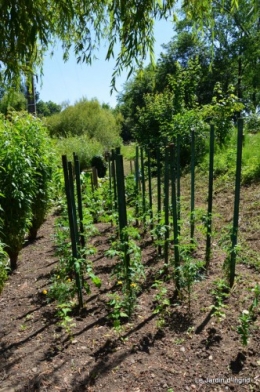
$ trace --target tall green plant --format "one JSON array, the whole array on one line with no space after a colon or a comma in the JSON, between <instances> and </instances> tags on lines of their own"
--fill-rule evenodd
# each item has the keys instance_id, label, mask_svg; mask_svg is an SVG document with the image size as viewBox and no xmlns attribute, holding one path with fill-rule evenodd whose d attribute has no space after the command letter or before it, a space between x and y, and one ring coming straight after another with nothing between
<instances>
[{"instance_id":1,"label":"tall green plant","mask_svg":"<svg viewBox=\"0 0 260 392\"><path fill-rule=\"evenodd\" d=\"M32 117L24 114L20 115L14 113L8 120L0 119L0 188L2 193L0 196L0 217L3 223L3 229L1 234L1 238L6 245L6 250L9 256L10 260L11 269L15 269L17 265L18 256L30 227L33 227L35 219L39 225L40 216L45 209L47 193L44 194L45 189L42 184L44 183L43 178L44 171L47 167L47 160L45 150L46 147L44 130L40 122Z\"/></svg>"},{"instance_id":2,"label":"tall green plant","mask_svg":"<svg viewBox=\"0 0 260 392\"><path fill-rule=\"evenodd\" d=\"M34 172L35 189L32 202L32 218L29 233L29 239L32 240L36 239L37 233L44 221L50 204L50 184L52 176L53 156L53 151L50 140L47 133L47 129L43 125L41 121L33 117L25 116L17 117L14 123L25 135L27 144L27 148L32 147L32 152L31 159Z\"/></svg>"}]
</instances>

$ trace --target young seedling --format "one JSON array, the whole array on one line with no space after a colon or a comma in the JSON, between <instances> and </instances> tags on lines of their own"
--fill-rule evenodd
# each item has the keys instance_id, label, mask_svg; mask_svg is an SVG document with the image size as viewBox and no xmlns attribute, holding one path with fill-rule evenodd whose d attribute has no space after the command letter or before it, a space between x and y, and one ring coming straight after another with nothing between
<instances>
[{"instance_id":1,"label":"young seedling","mask_svg":"<svg viewBox=\"0 0 260 392\"><path fill-rule=\"evenodd\" d=\"M227 284L226 280L222 279L219 279L214 282L214 288L212 291L212 293L214 297L214 303L211 307L212 311L212 315L216 317L218 321L222 321L226 317L225 312L222 310L227 307L224 303L224 302L229 296L229 287Z\"/></svg>"},{"instance_id":2,"label":"young seedling","mask_svg":"<svg viewBox=\"0 0 260 392\"><path fill-rule=\"evenodd\" d=\"M239 318L239 324L237 328L237 331L240 336L242 344L247 347L249 340L251 327L256 317L256 310L258 306L259 302L260 294L260 285L258 284L251 290L254 294L254 297L252 303L247 311L245 308L240 315Z\"/></svg>"}]
</instances>

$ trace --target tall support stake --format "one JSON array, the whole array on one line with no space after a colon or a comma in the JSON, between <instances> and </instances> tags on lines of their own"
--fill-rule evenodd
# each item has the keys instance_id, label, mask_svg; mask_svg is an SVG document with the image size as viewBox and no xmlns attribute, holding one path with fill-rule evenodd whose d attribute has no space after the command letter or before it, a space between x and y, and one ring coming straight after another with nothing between
<instances>
[{"instance_id":1,"label":"tall support stake","mask_svg":"<svg viewBox=\"0 0 260 392\"><path fill-rule=\"evenodd\" d=\"M173 216L174 238L174 261L175 273L174 271L176 288L177 292L179 292L180 288L180 276L179 269L180 265L179 246L178 222L178 220L177 199L176 194L176 171L175 160L176 158L175 153L175 149L174 144L170 144L170 153L171 169L172 179L171 177L172 183L172 212Z\"/></svg>"},{"instance_id":2,"label":"tall support stake","mask_svg":"<svg viewBox=\"0 0 260 392\"><path fill-rule=\"evenodd\" d=\"M138 223L139 207L139 183L140 179L139 170L139 148L140 147L136 146L135 164L135 189L136 207L136 212L135 210L136 216L136 224L138 227L139 221Z\"/></svg>"},{"instance_id":3,"label":"tall support stake","mask_svg":"<svg viewBox=\"0 0 260 392\"><path fill-rule=\"evenodd\" d=\"M232 244L230 258L230 275L229 279L230 287L232 287L234 283L235 277L236 255L237 248L236 250L238 233L239 219L239 211L240 197L241 177L242 157L243 135L243 120L240 118L238 121L237 145L237 156L236 169L235 192L234 206L233 225L231 237Z\"/></svg>"},{"instance_id":4,"label":"tall support stake","mask_svg":"<svg viewBox=\"0 0 260 392\"><path fill-rule=\"evenodd\" d=\"M71 201L71 207L75 224L75 235L78 246L79 244L78 225L77 212L76 207L75 194L73 176L73 171L72 162L69 161L68 164L69 185L70 189Z\"/></svg>"},{"instance_id":5,"label":"tall support stake","mask_svg":"<svg viewBox=\"0 0 260 392\"><path fill-rule=\"evenodd\" d=\"M191 208L190 227L190 235L191 241L193 244L194 240L195 220L195 215L194 217L195 211L195 132L193 128L191 131Z\"/></svg>"},{"instance_id":6,"label":"tall support stake","mask_svg":"<svg viewBox=\"0 0 260 392\"><path fill-rule=\"evenodd\" d=\"M156 151L157 165L157 208L158 218L159 224L161 217L161 156L160 147L157 147ZM158 254L161 255L161 245L159 245L158 248Z\"/></svg>"},{"instance_id":7,"label":"tall support stake","mask_svg":"<svg viewBox=\"0 0 260 392\"><path fill-rule=\"evenodd\" d=\"M74 156L74 160L75 174L76 180L77 198L78 214L79 218L80 228L80 243L82 248L86 247L85 246L84 228L83 221L83 217L82 198L81 189L80 170L80 163L77 155L75 153Z\"/></svg>"},{"instance_id":8,"label":"tall support stake","mask_svg":"<svg viewBox=\"0 0 260 392\"><path fill-rule=\"evenodd\" d=\"M181 196L181 190L180 192L181 186L180 182L181 174L180 162L181 144L181 138L179 134L177 136L177 158L176 167L177 185L177 208L178 226L178 233L180 236L180 230L181 230L180 226L181 208L181 204L180 200Z\"/></svg>"},{"instance_id":9,"label":"tall support stake","mask_svg":"<svg viewBox=\"0 0 260 392\"><path fill-rule=\"evenodd\" d=\"M213 193L213 181L214 159L214 127L215 126L211 125L210 132L210 144L209 165L209 177L208 198L208 203L207 224L206 246L206 269L210 268L209 267L211 255L211 245L212 223L212 215Z\"/></svg>"},{"instance_id":10,"label":"tall support stake","mask_svg":"<svg viewBox=\"0 0 260 392\"><path fill-rule=\"evenodd\" d=\"M65 186L67 203L69 221L70 229L70 233L72 248L72 255L75 261L78 259L78 253L77 244L78 246L77 237L77 226L75 213L73 210L72 195L69 178L67 157L63 154L62 158L64 177ZM79 307L82 308L83 306L82 288L81 284L80 271L77 269L75 263L74 265L75 277L77 289Z\"/></svg>"},{"instance_id":11,"label":"tall support stake","mask_svg":"<svg viewBox=\"0 0 260 392\"><path fill-rule=\"evenodd\" d=\"M141 166L141 175L142 193L142 209L143 221L144 229L145 231L146 215L145 217L146 211L146 188L145 179L144 162L144 149L142 146L140 150Z\"/></svg>"},{"instance_id":12,"label":"tall support stake","mask_svg":"<svg viewBox=\"0 0 260 392\"><path fill-rule=\"evenodd\" d=\"M151 166L151 153L149 147L147 150L148 168L148 182L149 198L149 202L150 220L151 220L150 227L151 231L153 228L153 209L152 192L152 183Z\"/></svg>"},{"instance_id":13,"label":"tall support stake","mask_svg":"<svg viewBox=\"0 0 260 392\"><path fill-rule=\"evenodd\" d=\"M114 209L117 210L117 189L116 172L116 154L114 149L112 149L111 154L111 175L113 179L113 191L114 201L113 206L114 204Z\"/></svg>"},{"instance_id":14,"label":"tall support stake","mask_svg":"<svg viewBox=\"0 0 260 392\"><path fill-rule=\"evenodd\" d=\"M164 252L165 264L168 265L169 255L169 203L169 148L170 147L166 146L165 151L165 165L164 186L164 195L165 193L164 200L164 222L166 229L165 233Z\"/></svg>"},{"instance_id":15,"label":"tall support stake","mask_svg":"<svg viewBox=\"0 0 260 392\"><path fill-rule=\"evenodd\" d=\"M117 187L118 201L119 223L120 239L124 246L124 252L125 272L125 276L128 290L130 290L130 256L128 252L128 236L125 232L125 228L127 227L127 213L125 195L125 183L124 178L123 157L120 153L116 157L116 165Z\"/></svg>"}]
</instances>

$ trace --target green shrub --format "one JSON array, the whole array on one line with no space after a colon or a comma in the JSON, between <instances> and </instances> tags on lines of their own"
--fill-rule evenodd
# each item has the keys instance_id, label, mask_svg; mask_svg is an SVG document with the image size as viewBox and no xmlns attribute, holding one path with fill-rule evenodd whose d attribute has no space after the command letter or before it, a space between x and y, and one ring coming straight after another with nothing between
<instances>
[{"instance_id":1,"label":"green shrub","mask_svg":"<svg viewBox=\"0 0 260 392\"><path fill-rule=\"evenodd\" d=\"M260 158L259 154L260 146L260 134L246 134L244 140L242 154L242 176L241 180L242 184L247 184L258 181L260 180ZM216 146L214 158L214 173L215 177L220 176L224 179L235 179L236 165L237 137L237 132L234 127L229 141L226 142L226 145L219 147ZM203 161L200 166L203 171L206 172L208 171L208 155Z\"/></svg>"},{"instance_id":2,"label":"green shrub","mask_svg":"<svg viewBox=\"0 0 260 392\"><path fill-rule=\"evenodd\" d=\"M47 179L49 179L49 174L45 174L44 170L47 168L49 149L45 150L47 146L46 141L46 133L40 121L27 114L19 114L13 113L12 117L8 120L0 119L0 187L1 191L0 200L0 217L2 221L3 227L1 234L2 240L6 245L6 250L9 256L11 268L15 269L17 265L18 254L22 247L25 237L36 220L38 225L46 211L47 197Z\"/></svg>"},{"instance_id":3,"label":"green shrub","mask_svg":"<svg viewBox=\"0 0 260 392\"><path fill-rule=\"evenodd\" d=\"M257 115L257 114L253 114L249 116L245 119L245 128L246 132L251 133L259 133L260 131L260 116Z\"/></svg>"},{"instance_id":4,"label":"green shrub","mask_svg":"<svg viewBox=\"0 0 260 392\"><path fill-rule=\"evenodd\" d=\"M245 135L245 139L243 148L242 169L242 180L243 184L248 184L252 182L260 181L260 157L259 153L260 149L260 133L258 134L251 134Z\"/></svg>"},{"instance_id":5,"label":"green shrub","mask_svg":"<svg viewBox=\"0 0 260 392\"><path fill-rule=\"evenodd\" d=\"M104 151L104 148L101 143L94 139L90 140L87 135L83 135L79 137L71 137L60 139L56 141L56 151L58 156L61 162L61 155L67 155L68 160L73 162L73 153L75 152L79 159L81 171L87 169L91 167L91 161L92 157L98 155L102 155Z\"/></svg>"},{"instance_id":6,"label":"green shrub","mask_svg":"<svg viewBox=\"0 0 260 392\"><path fill-rule=\"evenodd\" d=\"M86 135L89 140L95 139L106 149L110 150L113 147L118 146L121 142L120 134L121 130L121 125L117 115L115 117L111 110L102 107L97 100L93 100L89 101L83 98L73 106L69 106L60 113L50 117L46 118L46 124L52 137L70 137Z\"/></svg>"},{"instance_id":7,"label":"green shrub","mask_svg":"<svg viewBox=\"0 0 260 392\"><path fill-rule=\"evenodd\" d=\"M33 153L30 157L34 168L34 173L35 189L33 197L31 209L32 209L32 217L29 232L29 239L32 240L36 239L38 230L44 221L49 207L50 191L50 184L52 173L53 152L50 139L48 136L47 130L43 125L41 121L35 118L24 115L26 116L21 116L14 121L14 123L23 133L25 130L25 135L27 143L27 149L30 145Z\"/></svg>"}]
</instances>

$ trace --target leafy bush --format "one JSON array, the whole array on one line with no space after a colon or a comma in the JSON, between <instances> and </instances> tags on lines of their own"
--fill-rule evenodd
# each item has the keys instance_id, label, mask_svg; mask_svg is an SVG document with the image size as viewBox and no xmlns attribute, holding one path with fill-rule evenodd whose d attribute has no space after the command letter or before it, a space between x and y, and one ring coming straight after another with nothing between
<instances>
[{"instance_id":1,"label":"leafy bush","mask_svg":"<svg viewBox=\"0 0 260 392\"><path fill-rule=\"evenodd\" d=\"M61 155L67 155L68 159L73 162L73 153L75 152L79 159L81 171L91 167L91 161L92 157L98 155L102 155L104 151L104 148L101 143L94 139L89 139L88 135L83 135L78 137L71 137L60 139L56 141L56 151L59 156L59 160Z\"/></svg>"},{"instance_id":2,"label":"leafy bush","mask_svg":"<svg viewBox=\"0 0 260 392\"><path fill-rule=\"evenodd\" d=\"M97 100L93 100L89 101L85 99L82 99L73 106L69 106L60 113L50 117L46 118L46 124L52 137L69 137L86 135L90 141L90 139L96 139L104 148L109 149L120 144L121 140L119 135L121 130L120 122L118 120L117 122L118 116L114 116L112 110L102 107Z\"/></svg>"},{"instance_id":3,"label":"leafy bush","mask_svg":"<svg viewBox=\"0 0 260 392\"><path fill-rule=\"evenodd\" d=\"M15 269L17 265L18 254L21 249L24 242L24 238L31 227L39 226L43 216L45 216L48 197L47 188L49 177L49 151L46 132L40 121L26 114L19 115L14 113L9 120L0 119L0 188L2 193L0 196L0 218L2 219L3 229L1 235L3 241L6 245L6 250L10 259L11 268Z\"/></svg>"},{"instance_id":4,"label":"leafy bush","mask_svg":"<svg viewBox=\"0 0 260 392\"><path fill-rule=\"evenodd\" d=\"M22 92L10 90L11 91L6 92L0 101L0 112L6 115L7 115L9 111L15 110L18 111L25 110L27 106L27 101L23 93Z\"/></svg>"},{"instance_id":5,"label":"leafy bush","mask_svg":"<svg viewBox=\"0 0 260 392\"><path fill-rule=\"evenodd\" d=\"M260 134L249 134L245 135L242 153L242 178L241 180L242 184L248 184L260 180L260 159L259 155L260 145ZM229 141L225 146L221 147L216 147L214 158L214 176L222 176L223 179L230 179L234 178L236 170L236 164L237 134L236 129L233 128L232 134ZM200 165L201 169L206 172L208 171L208 156Z\"/></svg>"},{"instance_id":6,"label":"leafy bush","mask_svg":"<svg viewBox=\"0 0 260 392\"><path fill-rule=\"evenodd\" d=\"M260 131L260 116L257 115L257 114L253 114L249 116L245 119L245 128L248 133L259 133Z\"/></svg>"},{"instance_id":7,"label":"leafy bush","mask_svg":"<svg viewBox=\"0 0 260 392\"><path fill-rule=\"evenodd\" d=\"M234 87L230 84L227 94L224 94L220 83L216 83L214 90L214 96L211 104L204 105L201 111L204 119L208 121L215 126L215 130L216 140L219 145L223 146L228 140L231 136L234 125L233 119L235 115L243 110L244 106L243 104L239 102L238 97L234 93Z\"/></svg>"},{"instance_id":8,"label":"leafy bush","mask_svg":"<svg viewBox=\"0 0 260 392\"><path fill-rule=\"evenodd\" d=\"M31 156L32 164L34 168L35 191L33 197L31 209L32 209L32 218L29 233L29 239L33 240L36 238L38 230L44 221L49 207L50 191L50 183L52 176L52 172L53 150L47 133L47 129L43 126L42 122L32 117L25 116L15 120L18 127L20 127L21 131L26 130L25 134L27 142L27 147L32 146L33 155Z\"/></svg>"},{"instance_id":9,"label":"leafy bush","mask_svg":"<svg viewBox=\"0 0 260 392\"><path fill-rule=\"evenodd\" d=\"M242 183L246 184L260 180L260 158L259 154L260 146L260 134L249 134L245 136L243 150L242 173Z\"/></svg>"},{"instance_id":10,"label":"leafy bush","mask_svg":"<svg viewBox=\"0 0 260 392\"><path fill-rule=\"evenodd\" d=\"M180 156L180 162L182 167L183 167L190 163L191 157L191 130L193 129L195 133L195 150L196 162L199 163L206 153L206 149L209 133L209 126L203 121L200 111L193 109L195 110L185 110L181 113L176 114L173 118L172 127L173 130L168 135L169 138L175 137L180 134L181 153Z\"/></svg>"}]
</instances>

